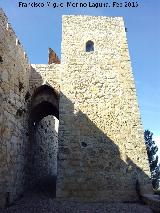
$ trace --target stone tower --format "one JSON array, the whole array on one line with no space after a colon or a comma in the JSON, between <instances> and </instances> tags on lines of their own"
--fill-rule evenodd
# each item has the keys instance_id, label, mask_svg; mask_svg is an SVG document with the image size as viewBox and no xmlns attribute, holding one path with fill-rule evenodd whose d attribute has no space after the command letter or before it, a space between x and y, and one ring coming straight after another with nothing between
<instances>
[{"instance_id":1,"label":"stone tower","mask_svg":"<svg viewBox=\"0 0 160 213\"><path fill-rule=\"evenodd\" d=\"M130 59L128 49L123 18L119 17L67 16L63 16L62 27L62 50L61 73L61 88L59 112L59 118L60 122L59 131L58 174L57 187L57 197L67 198L72 200L95 201L133 201L137 200L139 191L136 186L140 187L140 192L145 193L150 187L149 177L150 173L140 117Z\"/></svg>"},{"instance_id":2,"label":"stone tower","mask_svg":"<svg viewBox=\"0 0 160 213\"><path fill-rule=\"evenodd\" d=\"M49 49L49 64L30 64L22 46L3 11L0 8L0 206L8 205L12 203L22 195L29 185L44 177L48 173L52 179L52 175L57 175L56 190L57 197L71 200L94 201L136 201L141 193L149 192L151 186L149 179L150 174L146 150L143 137L143 130L141 124L130 60L128 50L124 25L122 18L79 16L64 16L62 22L63 27L62 38L62 58L61 63L53 50ZM60 121L59 131L58 154L57 158L57 139L52 135L54 126L50 119L54 116Z\"/></svg>"}]
</instances>

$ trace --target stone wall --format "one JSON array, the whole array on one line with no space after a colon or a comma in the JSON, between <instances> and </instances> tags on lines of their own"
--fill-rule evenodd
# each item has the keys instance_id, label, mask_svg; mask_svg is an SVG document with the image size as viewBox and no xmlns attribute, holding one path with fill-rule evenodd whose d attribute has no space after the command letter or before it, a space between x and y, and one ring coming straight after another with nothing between
<instances>
[{"instance_id":1,"label":"stone wall","mask_svg":"<svg viewBox=\"0 0 160 213\"><path fill-rule=\"evenodd\" d=\"M53 115L60 119L58 154L58 166L57 197L74 200L93 201L137 201L139 192L149 192L151 186L148 178L150 174L140 117L131 65L129 55L124 25L122 18L116 18L81 16L64 16L62 33L62 64L38 65L29 65L27 58L4 13L0 9L0 101L1 105L0 128L0 205L5 205L11 203L22 194L25 184L29 179L30 168L34 171L43 176L52 170L55 175L56 169L52 163L56 156L54 146L52 134L54 123L50 129L47 125L51 118L43 118L48 115ZM94 51L86 52L86 44L89 40L94 42ZM42 133L41 125L47 127L47 133ZM34 136L35 128L39 128L36 133L37 145ZM60 95L60 107L59 104L59 93ZM40 174L40 169L44 171Z\"/></svg>"},{"instance_id":2,"label":"stone wall","mask_svg":"<svg viewBox=\"0 0 160 213\"><path fill-rule=\"evenodd\" d=\"M38 177L44 176L49 174L50 175L56 176L57 174L57 159L58 139L58 133L55 129L55 120L54 116L47 116L40 121L37 127L36 133L35 152L35 171L37 168L37 172L36 172Z\"/></svg>"},{"instance_id":3,"label":"stone wall","mask_svg":"<svg viewBox=\"0 0 160 213\"><path fill-rule=\"evenodd\" d=\"M143 130L141 124L139 110L137 102L136 93L127 43L124 23L122 17L102 17L80 16L63 16L62 27L62 43L61 92L59 109L60 113L58 165L57 196L73 200L94 201L137 201L139 190L137 189L140 184L141 194L149 190L151 185L149 179L150 174L146 150L143 135ZM94 44L94 51L86 52L86 42L91 40Z\"/></svg>"},{"instance_id":4,"label":"stone wall","mask_svg":"<svg viewBox=\"0 0 160 213\"><path fill-rule=\"evenodd\" d=\"M35 135L35 139L33 147L34 156L34 160L32 164L34 173L33 178L35 182L40 183L46 180L53 178L53 182L55 177L57 176L57 160L58 140L58 133L55 126L57 124L55 119L54 116L49 115L49 116L44 117L38 124L36 128Z\"/></svg>"},{"instance_id":5,"label":"stone wall","mask_svg":"<svg viewBox=\"0 0 160 213\"><path fill-rule=\"evenodd\" d=\"M25 175L25 164L26 160L25 156L26 146L28 138L28 123L27 119L28 115L28 98L27 93L29 88L29 84L30 66L26 55L20 43L13 30L8 22L7 18L1 9L0 12L0 113L0 157L0 205L5 205L8 203L10 203L22 193L24 187Z\"/></svg>"},{"instance_id":6,"label":"stone wall","mask_svg":"<svg viewBox=\"0 0 160 213\"><path fill-rule=\"evenodd\" d=\"M60 87L60 68L59 70L60 65L54 64L49 65L43 64L31 64L31 72L29 81L30 89L31 100L30 107L30 114L29 119L32 124L30 126L30 136L28 154L27 175L28 185L32 187L36 185L37 179L36 181L37 176L42 180L44 176L44 173L48 174L56 176L56 169L57 161L58 160L54 161L55 157L55 149L52 150L56 142L54 128L54 124L51 119L52 116L58 117L59 103L58 99L59 95ZM39 153L39 148L43 146L44 145L43 149L41 153ZM52 165L51 167L51 162L56 162ZM43 125L44 129L39 128ZM33 125L34 121L36 124L35 126ZM42 173L40 176L40 171ZM52 115L51 117L48 115Z\"/></svg>"},{"instance_id":7,"label":"stone wall","mask_svg":"<svg viewBox=\"0 0 160 213\"><path fill-rule=\"evenodd\" d=\"M30 93L33 94L36 89L42 85L46 85L50 86L56 90L58 93L60 90L60 69L61 65L59 64L52 64L48 65L44 64L32 64L31 67L30 83Z\"/></svg>"}]
</instances>

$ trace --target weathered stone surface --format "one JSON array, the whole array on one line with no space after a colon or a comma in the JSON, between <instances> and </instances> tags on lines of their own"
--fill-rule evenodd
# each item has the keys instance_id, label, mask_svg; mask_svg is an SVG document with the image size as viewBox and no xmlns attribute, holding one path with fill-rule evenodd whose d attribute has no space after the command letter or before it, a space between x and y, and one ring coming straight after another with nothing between
<instances>
[{"instance_id":1,"label":"weathered stone surface","mask_svg":"<svg viewBox=\"0 0 160 213\"><path fill-rule=\"evenodd\" d=\"M58 140L58 134L56 130L55 129L55 121L58 121L52 116L47 116L40 121L37 127L37 129L35 133L35 141L33 149L34 155L34 160L33 169L34 173L33 178L37 179L34 181L40 180L40 182L43 178L47 178L49 176L57 176L57 160Z\"/></svg>"},{"instance_id":2,"label":"weathered stone surface","mask_svg":"<svg viewBox=\"0 0 160 213\"><path fill-rule=\"evenodd\" d=\"M113 18L105 17L77 16L63 16L62 26L63 38L62 42L61 77L60 115L59 138L58 171L57 190L57 197L61 197L73 200L94 201L134 201L138 199L136 187L138 181L141 188L141 193L150 188L149 174L150 175L143 135L143 130L140 122L140 118L130 60L128 50L124 24L122 18L118 17ZM94 51L86 52L86 42L91 40L94 44Z\"/></svg>"},{"instance_id":3,"label":"weathered stone surface","mask_svg":"<svg viewBox=\"0 0 160 213\"><path fill-rule=\"evenodd\" d=\"M60 61L58 57L54 51L50 48L49 49L49 55L48 64L53 64L51 63L60 64Z\"/></svg>"},{"instance_id":4,"label":"weathered stone surface","mask_svg":"<svg viewBox=\"0 0 160 213\"><path fill-rule=\"evenodd\" d=\"M27 118L28 116L27 103L25 100L25 94L28 90L29 86L30 66L23 50L22 46L17 42L17 38L8 21L5 15L1 9L0 12L0 55L1 59L0 68L0 83L1 99L0 110L1 114L0 137L0 149L3 149L0 153L0 205L5 205L6 203L10 203L22 193L24 186L25 172L24 172L26 160L25 148L28 142L28 138L26 137L25 132L28 131L28 122ZM22 109L22 113L16 113Z\"/></svg>"},{"instance_id":5,"label":"weathered stone surface","mask_svg":"<svg viewBox=\"0 0 160 213\"><path fill-rule=\"evenodd\" d=\"M151 186L149 179L150 174L146 150L143 137L143 130L141 124L130 60L128 50L124 25L122 18L79 16L64 16L62 22L63 26L62 45L62 57L61 64L29 64L25 53L2 10L0 10L0 110L0 141L0 205L10 204L21 195L26 185L30 181L36 179L37 175L41 177L48 173L55 175L58 167L56 197L73 200L92 201L135 201L139 199L137 184L140 188L140 193L149 192ZM57 139L53 133L54 125L47 127L49 121L54 122L48 115L56 116L60 120L58 150L58 165L56 159ZM86 52L86 42L91 40L94 44L94 51ZM46 133L41 131L41 124L48 128Z\"/></svg>"}]
</instances>

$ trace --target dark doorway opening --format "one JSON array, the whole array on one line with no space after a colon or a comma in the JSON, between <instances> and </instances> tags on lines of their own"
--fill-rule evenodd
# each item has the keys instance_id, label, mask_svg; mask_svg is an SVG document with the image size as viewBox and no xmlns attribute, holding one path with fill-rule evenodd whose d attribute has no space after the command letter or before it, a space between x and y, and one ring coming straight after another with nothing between
<instances>
[{"instance_id":1,"label":"dark doorway opening","mask_svg":"<svg viewBox=\"0 0 160 213\"><path fill-rule=\"evenodd\" d=\"M56 196L56 188L57 166L57 162L58 140L58 136L59 102L59 94L51 87L47 85L43 85L36 90L32 97L31 103L30 122L30 135L29 152L30 154L28 160L28 183L29 189L39 193L44 193L47 195Z\"/></svg>"}]
</instances>

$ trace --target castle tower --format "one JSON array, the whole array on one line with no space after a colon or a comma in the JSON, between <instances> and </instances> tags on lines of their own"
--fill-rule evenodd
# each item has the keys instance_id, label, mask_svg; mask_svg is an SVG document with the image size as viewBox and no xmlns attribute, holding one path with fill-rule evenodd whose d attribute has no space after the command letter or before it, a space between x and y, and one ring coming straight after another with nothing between
<instances>
[{"instance_id":1,"label":"castle tower","mask_svg":"<svg viewBox=\"0 0 160 213\"><path fill-rule=\"evenodd\" d=\"M102 17L80 16L63 16L62 27L62 59L61 82L60 113L58 166L57 189L57 197L73 200L94 201L135 201L138 199L139 187L140 185L140 193L146 193L150 188L149 178L150 174L146 150L144 142L143 133L140 117L130 59L128 49L124 24L122 17Z\"/></svg>"}]
</instances>

